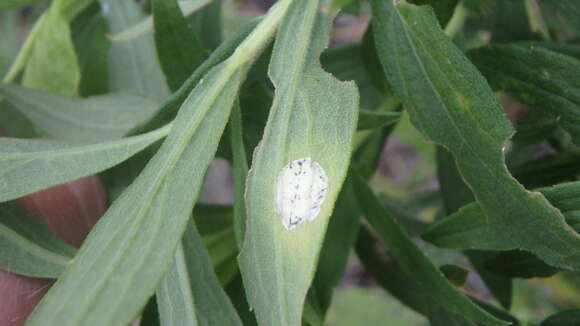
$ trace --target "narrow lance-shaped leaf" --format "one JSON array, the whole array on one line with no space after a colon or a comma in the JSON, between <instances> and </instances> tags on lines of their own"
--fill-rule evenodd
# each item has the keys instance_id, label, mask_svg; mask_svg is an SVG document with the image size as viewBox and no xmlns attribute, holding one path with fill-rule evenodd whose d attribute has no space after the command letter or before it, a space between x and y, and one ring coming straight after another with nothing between
<instances>
[{"instance_id":1,"label":"narrow lance-shaped leaf","mask_svg":"<svg viewBox=\"0 0 580 326\"><path fill-rule=\"evenodd\" d=\"M25 210L12 202L0 204L0 268L10 272L32 277L55 278L59 276L65 268L76 251L66 243L57 237L45 226L35 218L27 214Z\"/></svg>"},{"instance_id":2,"label":"narrow lance-shaped leaf","mask_svg":"<svg viewBox=\"0 0 580 326\"><path fill-rule=\"evenodd\" d=\"M45 0L4 0L0 5L0 11L27 5L34 4L34 3L43 1Z\"/></svg>"},{"instance_id":3,"label":"narrow lance-shaped leaf","mask_svg":"<svg viewBox=\"0 0 580 326\"><path fill-rule=\"evenodd\" d=\"M124 94L111 94L95 96L83 99L58 95L51 93L38 91L14 85L1 85L0 91L13 106L47 134L58 139L76 141L90 141L107 140L121 138L133 128L149 119L158 107L155 102L146 98Z\"/></svg>"},{"instance_id":4,"label":"narrow lance-shaped leaf","mask_svg":"<svg viewBox=\"0 0 580 326\"><path fill-rule=\"evenodd\" d=\"M518 44L497 45L487 46L469 51L468 56L493 86L506 90L531 107L561 117L560 125L570 133L574 142L580 145L580 61L575 58L554 52L537 45Z\"/></svg>"},{"instance_id":5,"label":"narrow lance-shaped leaf","mask_svg":"<svg viewBox=\"0 0 580 326\"><path fill-rule=\"evenodd\" d=\"M399 120L401 115L399 112L379 112L361 109L360 108L357 130L365 130L386 127L396 124Z\"/></svg>"},{"instance_id":6,"label":"narrow lance-shaped leaf","mask_svg":"<svg viewBox=\"0 0 580 326\"><path fill-rule=\"evenodd\" d=\"M218 47L222 40L223 31L222 30L222 7L223 3L222 0L212 0L212 2L196 11L188 18L188 20L197 38L201 43L204 48L212 50Z\"/></svg>"},{"instance_id":7,"label":"narrow lance-shaped leaf","mask_svg":"<svg viewBox=\"0 0 580 326\"><path fill-rule=\"evenodd\" d=\"M576 309L574 310L569 310L561 312L551 316L542 322L539 326L574 326L580 324L580 310Z\"/></svg>"},{"instance_id":8,"label":"narrow lance-shaped leaf","mask_svg":"<svg viewBox=\"0 0 580 326\"><path fill-rule=\"evenodd\" d=\"M486 216L478 203L471 203L464 206L455 213L445 218L433 225L422 234L423 238L433 244L444 248L465 249L504 250L513 249L496 240L496 236L495 231L491 228ZM572 182L544 188L537 189L537 192L543 194L550 202L554 206L564 213L567 221L578 231L580 231L580 225L573 223L576 217L575 212L580 211L580 201L578 195L580 192L580 183L576 182Z\"/></svg>"},{"instance_id":9,"label":"narrow lance-shaped leaf","mask_svg":"<svg viewBox=\"0 0 580 326\"><path fill-rule=\"evenodd\" d=\"M91 12L87 10L79 17L75 19L71 27L73 40L78 58L81 75L81 79L79 87L79 95L82 97L104 94L108 92L108 55L111 43L107 38L108 30L108 25L104 17L101 12Z\"/></svg>"},{"instance_id":10,"label":"narrow lance-shaped leaf","mask_svg":"<svg viewBox=\"0 0 580 326\"><path fill-rule=\"evenodd\" d=\"M352 183L346 182L343 187L338 197L335 209L330 219L327 231L322 248L312 287L315 291L314 293L318 301L320 310L325 313L330 306L334 289L338 284L346 268L349 256L353 248L358 234L360 218L360 209L357 203Z\"/></svg>"},{"instance_id":11,"label":"narrow lance-shaped leaf","mask_svg":"<svg viewBox=\"0 0 580 326\"><path fill-rule=\"evenodd\" d=\"M455 162L451 154L442 147L438 147L436 155L437 163L437 173L446 214L454 213L463 206L474 201L473 195L464 182L456 167ZM509 309L512 300L513 284L510 278L490 272L482 266L489 258L494 256L494 253L490 251L469 251L464 253L469 259L471 263L489 290L504 307Z\"/></svg>"},{"instance_id":12,"label":"narrow lance-shaped leaf","mask_svg":"<svg viewBox=\"0 0 580 326\"><path fill-rule=\"evenodd\" d=\"M53 76L55 80L47 80L47 85L62 87L65 94L71 90L68 86L74 85L78 70L75 66L77 60L69 61L75 56L70 37L70 29L67 23L71 21L76 15L89 5L91 0L60 0L52 2L51 9L44 12L34 25L8 71L2 81L8 83L15 81L19 74L26 66L38 46L41 52L37 54L37 67L39 70L34 72L33 75L44 76L49 76L53 73L62 73L62 76ZM43 67L40 63L47 58L54 59L54 54L60 59L59 65ZM64 67L72 70L68 71L59 70ZM65 60L58 55L62 55L70 60ZM48 17L50 13L54 17ZM46 24L53 24L51 27ZM49 61L48 66L53 62ZM37 46L37 42L42 43ZM66 20L64 23L62 19Z\"/></svg>"},{"instance_id":13,"label":"narrow lance-shaped leaf","mask_svg":"<svg viewBox=\"0 0 580 326\"><path fill-rule=\"evenodd\" d=\"M233 210L234 217L233 221L236 240L239 249L241 249L245 232L246 219L245 192L246 181L248 170L249 170L243 136L243 130L241 108L239 102L235 104L230 120L231 148L233 160L234 180L234 193L235 197Z\"/></svg>"},{"instance_id":14,"label":"narrow lance-shaped leaf","mask_svg":"<svg viewBox=\"0 0 580 326\"><path fill-rule=\"evenodd\" d=\"M481 206L495 235L494 241L498 246L524 249L532 252L548 263L557 267L580 268L580 236L566 224L563 215L540 194L528 191L510 175L505 165L502 148L512 134L513 129L485 80L463 54L441 30L431 9L427 7L418 7L402 2L396 8L392 1L373 0L375 40L386 75L398 96L402 99L415 125L426 137L448 149L456 159L459 171Z\"/></svg>"},{"instance_id":15,"label":"narrow lance-shaped leaf","mask_svg":"<svg viewBox=\"0 0 580 326\"><path fill-rule=\"evenodd\" d=\"M247 226L242 250L239 260L249 302L255 310L259 323L263 325L300 325L304 301L313 276L329 217L343 182L351 153L352 136L356 127L358 103L358 93L354 84L341 82L322 70L318 58L323 47L327 44L330 25L334 16L331 10L319 1L307 0L296 0L281 28L276 40L269 69L269 73L276 89L274 101L261 143L255 153L246 188Z\"/></svg>"},{"instance_id":16,"label":"narrow lance-shaped leaf","mask_svg":"<svg viewBox=\"0 0 580 326\"><path fill-rule=\"evenodd\" d=\"M580 12L580 5L577 1L573 0L543 0L538 2L541 7L545 8L546 12L550 10L555 11L557 14L552 23L555 27L561 29L562 27L566 27L571 29L575 32L580 31L580 23L578 19Z\"/></svg>"},{"instance_id":17,"label":"narrow lance-shaped leaf","mask_svg":"<svg viewBox=\"0 0 580 326\"><path fill-rule=\"evenodd\" d=\"M127 28L115 34L110 35L109 39L114 42L124 42L132 40L153 32L154 28L153 16L151 15L145 18L138 23ZM184 16L189 16L209 4L215 0L179 0L178 3L181 10Z\"/></svg>"},{"instance_id":18,"label":"narrow lance-shaped leaf","mask_svg":"<svg viewBox=\"0 0 580 326\"><path fill-rule=\"evenodd\" d=\"M242 324L233 306L219 282L214 272L212 262L197 230L194 223L189 221L182 243L178 246L173 264L161 283L157 293L157 300L161 322L161 326L173 326L188 325L192 326L235 325L241 326Z\"/></svg>"},{"instance_id":19,"label":"narrow lance-shaped leaf","mask_svg":"<svg viewBox=\"0 0 580 326\"><path fill-rule=\"evenodd\" d=\"M152 5L155 28L155 39L158 56L170 89L174 91L178 89L189 76L206 58L206 53L199 42L183 16L178 4L177 0L153 0Z\"/></svg>"},{"instance_id":20,"label":"narrow lance-shaped leaf","mask_svg":"<svg viewBox=\"0 0 580 326\"><path fill-rule=\"evenodd\" d=\"M145 36L126 42L112 44L109 53L109 87L111 91L125 92L150 98L157 101L161 101L170 93L159 64L155 50L155 46L152 35ZM137 2L125 0L99 0L104 15L108 22L110 33L116 33L141 20L143 16Z\"/></svg>"},{"instance_id":21,"label":"narrow lance-shaped leaf","mask_svg":"<svg viewBox=\"0 0 580 326\"><path fill-rule=\"evenodd\" d=\"M181 108L171 132L159 150L136 180L123 192L97 224L79 251L74 260L36 308L29 319L27 325L95 326L100 325L121 326L131 322L153 294L163 275L169 268L202 184L205 172L216 151L220 137L227 122L231 108L253 58L265 47L275 32L289 5L290 1L282 1L272 8L262 22L238 48L230 58L212 69L203 81L192 92Z\"/></svg>"},{"instance_id":22,"label":"narrow lance-shaped leaf","mask_svg":"<svg viewBox=\"0 0 580 326\"><path fill-rule=\"evenodd\" d=\"M350 169L359 205L366 218L390 250L389 252L396 260L407 274L414 279L430 298L447 310L484 325L489 326L507 325L507 323L496 318L484 311L463 294L456 289L454 285L449 282L441 272L421 251L412 240L408 237L397 223L395 219L383 206L362 177L355 169Z\"/></svg>"},{"instance_id":23,"label":"narrow lance-shaped leaf","mask_svg":"<svg viewBox=\"0 0 580 326\"><path fill-rule=\"evenodd\" d=\"M30 36L34 37L34 42L31 47L30 54L27 59L22 81L23 85L36 89L54 92L64 95L76 95L80 81L80 69L78 65L77 58L72 40L69 24L64 11L66 0L56 0L39 20L38 32Z\"/></svg>"},{"instance_id":24,"label":"narrow lance-shaped leaf","mask_svg":"<svg viewBox=\"0 0 580 326\"><path fill-rule=\"evenodd\" d=\"M102 143L84 144L56 141L7 138L0 138L0 202L11 200L57 185L72 181L102 171L120 163L154 142L166 136L171 129L171 124L165 127L142 135Z\"/></svg>"},{"instance_id":25,"label":"narrow lance-shaped leaf","mask_svg":"<svg viewBox=\"0 0 580 326\"><path fill-rule=\"evenodd\" d=\"M189 95L191 91L209 71L212 68L225 60L232 55L242 41L247 37L257 24L257 20L245 25L230 39L226 41L217 49L200 65L175 93L164 102L151 119L133 129L129 134L133 135L153 130L162 126L168 123L174 119L177 112L181 105Z\"/></svg>"},{"instance_id":26,"label":"narrow lance-shaped leaf","mask_svg":"<svg viewBox=\"0 0 580 326\"><path fill-rule=\"evenodd\" d=\"M243 26L232 38L227 40L206 59L174 94L165 101L151 118L131 130L128 134L135 135L159 128L173 121L179 109L190 93L207 73L212 68L230 57L239 45L251 32L257 24L257 20ZM145 152L132 158L126 162L107 171L104 176L104 180L108 184L109 194L113 199L136 178L138 172L142 170L146 163L154 153L152 152Z\"/></svg>"}]
</instances>

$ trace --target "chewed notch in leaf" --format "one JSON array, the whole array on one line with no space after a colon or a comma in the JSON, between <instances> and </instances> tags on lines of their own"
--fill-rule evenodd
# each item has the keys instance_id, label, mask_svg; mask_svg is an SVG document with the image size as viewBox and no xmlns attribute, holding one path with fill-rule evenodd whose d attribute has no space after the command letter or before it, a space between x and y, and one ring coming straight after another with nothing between
<instances>
[{"instance_id":1,"label":"chewed notch in leaf","mask_svg":"<svg viewBox=\"0 0 580 326\"><path fill-rule=\"evenodd\" d=\"M275 186L275 210L278 215L282 219L282 223L287 230L291 230L303 222L315 220L320 212L321 206L325 199L328 189L328 178L323 168L309 157L305 157L288 163L278 174Z\"/></svg>"}]
</instances>

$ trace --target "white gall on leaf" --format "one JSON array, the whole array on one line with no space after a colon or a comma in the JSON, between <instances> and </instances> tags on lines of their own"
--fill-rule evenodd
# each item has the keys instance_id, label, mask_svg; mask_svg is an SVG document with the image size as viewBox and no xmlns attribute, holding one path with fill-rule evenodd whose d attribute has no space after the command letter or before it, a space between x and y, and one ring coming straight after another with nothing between
<instances>
[{"instance_id":1,"label":"white gall on leaf","mask_svg":"<svg viewBox=\"0 0 580 326\"><path fill-rule=\"evenodd\" d=\"M287 230L291 230L302 223L315 220L319 213L326 196L328 189L328 179L323 168L316 162L307 157L293 161L288 164L278 173L275 186L275 211L281 219L283 225Z\"/></svg>"}]
</instances>

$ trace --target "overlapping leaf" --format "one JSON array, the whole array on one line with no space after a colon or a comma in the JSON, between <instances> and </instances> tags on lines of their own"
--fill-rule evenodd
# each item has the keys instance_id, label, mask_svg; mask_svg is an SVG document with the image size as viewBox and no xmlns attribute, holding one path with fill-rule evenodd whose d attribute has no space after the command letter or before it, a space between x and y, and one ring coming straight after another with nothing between
<instances>
[{"instance_id":1,"label":"overlapping leaf","mask_svg":"<svg viewBox=\"0 0 580 326\"><path fill-rule=\"evenodd\" d=\"M110 35L109 38L114 42L124 42L129 41L150 33L154 31L154 25L152 16L148 16L142 20L138 23L127 28L115 34ZM182 1L178 1L179 6L184 16L188 16L201 9L210 3L215 0L189 0L185 1L181 0Z\"/></svg>"},{"instance_id":2,"label":"overlapping leaf","mask_svg":"<svg viewBox=\"0 0 580 326\"><path fill-rule=\"evenodd\" d=\"M152 35L146 35L139 38L125 42L113 42L109 52L109 90L115 92L124 92L150 98L159 102L169 94L169 90L158 61L155 50L155 45ZM144 17L137 3L133 1L121 0L99 0L103 14L108 21L110 33L117 33L138 22Z\"/></svg>"},{"instance_id":3,"label":"overlapping leaf","mask_svg":"<svg viewBox=\"0 0 580 326\"><path fill-rule=\"evenodd\" d=\"M42 0L4 0L0 5L0 11L4 10L18 7L33 4L37 2L44 1Z\"/></svg>"},{"instance_id":4,"label":"overlapping leaf","mask_svg":"<svg viewBox=\"0 0 580 326\"><path fill-rule=\"evenodd\" d=\"M351 139L356 127L356 111L358 107L358 94L353 84L340 82L321 69L318 58L322 49L328 41L328 32L333 15L325 2L306 0L295 0L291 10L284 22L277 37L268 72L276 88L274 101L262 141L255 153L246 188L247 227L240 259L240 265L249 302L255 310L259 323L265 325L300 325L304 301L315 271L316 263L328 221L345 175L351 151ZM319 213L314 221L302 224L290 231L283 226L281 218L274 211L274 185L279 171L289 162L308 157L318 163L325 171L328 178L328 193Z\"/></svg>"},{"instance_id":5,"label":"overlapping leaf","mask_svg":"<svg viewBox=\"0 0 580 326\"><path fill-rule=\"evenodd\" d=\"M50 278L57 278L68 264L75 251L74 249L50 232L47 227L33 217L29 215L15 203L10 202L0 204L0 268L10 272L33 277Z\"/></svg>"},{"instance_id":6,"label":"overlapping leaf","mask_svg":"<svg viewBox=\"0 0 580 326\"><path fill-rule=\"evenodd\" d=\"M23 81L24 85L44 90L48 90L66 95L76 94L80 76L75 50L71 39L69 22L93 0L57 0L52 2L50 8L46 10L34 25L3 81L9 83L14 81L24 69Z\"/></svg>"},{"instance_id":7,"label":"overlapping leaf","mask_svg":"<svg viewBox=\"0 0 580 326\"><path fill-rule=\"evenodd\" d=\"M0 138L0 202L11 200L41 190L81 178L102 171L120 163L142 150L149 145L167 135L171 129L171 125L162 128L142 135L100 143L84 144L56 141L7 138Z\"/></svg>"},{"instance_id":8,"label":"overlapping leaf","mask_svg":"<svg viewBox=\"0 0 580 326\"><path fill-rule=\"evenodd\" d=\"M431 300L433 300L450 312L457 314L483 325L506 325L507 323L500 320L487 313L454 287L422 252L404 232L395 219L383 206L359 173L353 169L351 173L359 205L366 218L390 250L389 253L394 257L406 274L410 276ZM411 295L411 302L420 309L424 309L425 299L417 300Z\"/></svg>"},{"instance_id":9,"label":"overlapping leaf","mask_svg":"<svg viewBox=\"0 0 580 326\"><path fill-rule=\"evenodd\" d=\"M221 286L214 272L212 263L194 223L189 222L182 243L178 246L172 266L161 283L157 293L157 300L159 307L159 312L162 326L196 325L201 326L224 325L242 325L233 306Z\"/></svg>"},{"instance_id":10,"label":"overlapping leaf","mask_svg":"<svg viewBox=\"0 0 580 326\"><path fill-rule=\"evenodd\" d=\"M568 310L556 314L548 318L541 323L540 326L574 326L580 323L580 310Z\"/></svg>"},{"instance_id":11,"label":"overlapping leaf","mask_svg":"<svg viewBox=\"0 0 580 326\"><path fill-rule=\"evenodd\" d=\"M512 249L509 245L496 239L496 235L481 207L478 203L472 203L463 207L453 214L445 218L432 226L422 234L423 238L435 245L447 248L462 249L474 249L503 250ZM554 206L564 213L565 218L576 231L580 231L580 226L576 222L576 213L580 208L580 200L577 199L580 192L580 183L574 182L538 189L537 191L545 196L550 202Z\"/></svg>"},{"instance_id":12,"label":"overlapping leaf","mask_svg":"<svg viewBox=\"0 0 580 326\"><path fill-rule=\"evenodd\" d=\"M206 54L181 12L177 0L157 0L152 2L155 30L155 40L159 59L169 85L171 90L176 91L190 75L206 58Z\"/></svg>"},{"instance_id":13,"label":"overlapping leaf","mask_svg":"<svg viewBox=\"0 0 580 326\"><path fill-rule=\"evenodd\" d=\"M349 256L354 246L359 229L360 213L353 188L351 183L345 183L341 192L338 197L336 207L330 220L322 248L311 291L316 296L320 311L321 309L324 314L330 305L334 289L338 284L346 268Z\"/></svg>"},{"instance_id":14,"label":"overlapping leaf","mask_svg":"<svg viewBox=\"0 0 580 326\"><path fill-rule=\"evenodd\" d=\"M514 44L486 46L470 51L468 56L494 87L504 89L513 94L521 101L535 109L538 109L561 118L560 123L570 134L575 143L580 144L580 61L574 58L545 49L541 45Z\"/></svg>"},{"instance_id":15,"label":"overlapping leaf","mask_svg":"<svg viewBox=\"0 0 580 326\"><path fill-rule=\"evenodd\" d=\"M580 236L566 224L564 216L539 193L529 192L510 175L504 163L502 148L514 131L488 85L475 68L445 35L440 29L432 11L426 7L417 7L403 2L396 6L390 1L374 0L373 5L374 15L379 18L374 20L375 41L387 76L396 93L403 101L416 127L428 138L445 147L454 155L460 172L476 198L486 217L486 225L495 233L491 240L495 247L524 249L532 252L548 263L557 267L580 268Z\"/></svg>"},{"instance_id":16,"label":"overlapping leaf","mask_svg":"<svg viewBox=\"0 0 580 326\"><path fill-rule=\"evenodd\" d=\"M204 174L216 150L220 136L228 120L229 114L247 70L256 54L265 47L273 35L289 6L290 1L280 1L270 12L263 21L229 59L212 69L205 78L192 92L182 106L171 132L159 150L136 180L128 187L96 225L72 263L35 309L28 321L29 326L52 324L66 326L125 325L133 320L153 294L160 280L169 267L186 225L203 181Z\"/></svg>"},{"instance_id":17,"label":"overlapping leaf","mask_svg":"<svg viewBox=\"0 0 580 326\"><path fill-rule=\"evenodd\" d=\"M63 96L51 93L38 91L14 85L0 85L0 91L11 104L48 135L58 139L74 141L89 141L108 140L121 138L132 129L150 118L158 106L154 101L137 96L122 94L110 94L91 97L84 99Z\"/></svg>"}]
</instances>

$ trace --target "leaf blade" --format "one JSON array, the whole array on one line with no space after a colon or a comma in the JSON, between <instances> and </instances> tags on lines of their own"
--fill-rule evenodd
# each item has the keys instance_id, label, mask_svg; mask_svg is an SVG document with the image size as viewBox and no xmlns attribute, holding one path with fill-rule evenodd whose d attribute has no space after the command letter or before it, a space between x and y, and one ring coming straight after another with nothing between
<instances>
[{"instance_id":1,"label":"leaf blade","mask_svg":"<svg viewBox=\"0 0 580 326\"><path fill-rule=\"evenodd\" d=\"M194 224L190 222L186 230L182 243L177 250L174 263L162 282L157 292L159 309L162 326L183 325L209 326L214 325L232 325L241 326L242 324L233 306L219 283L214 271L211 259L203 244Z\"/></svg>"},{"instance_id":2,"label":"leaf blade","mask_svg":"<svg viewBox=\"0 0 580 326\"><path fill-rule=\"evenodd\" d=\"M262 22L228 60L213 68L183 104L169 136L138 178L123 193L99 221L79 251L73 262L36 308L28 320L27 326L52 324L67 326L125 325L133 320L155 290L158 283L171 264L171 260L184 231L203 181L203 176L217 148L220 136L224 129L231 109L254 53L261 51L273 35L288 6L289 1L281 1L274 7ZM74 295L76 300L69 300Z\"/></svg>"},{"instance_id":3,"label":"leaf blade","mask_svg":"<svg viewBox=\"0 0 580 326\"><path fill-rule=\"evenodd\" d=\"M316 261L322 242L328 219L344 178L351 150L350 145L356 124L356 111L358 107L358 93L353 84L340 82L322 70L318 58L321 50L327 43L327 32L334 14L318 1L297 0L293 5L278 34L269 68L269 74L276 88L275 98L261 144L255 152L246 187L247 227L242 251L239 260L249 302L256 312L259 323L266 325L300 325L304 300L313 277ZM316 221L302 225L291 231L287 232L273 208L276 175L286 163L303 157L310 157L324 168L331 186Z\"/></svg>"},{"instance_id":4,"label":"leaf blade","mask_svg":"<svg viewBox=\"0 0 580 326\"><path fill-rule=\"evenodd\" d=\"M34 140L7 138L0 138L0 179L0 201L8 201L41 190L81 178L104 170L125 160L154 142L166 136L171 129L171 124L163 128L138 136L101 143L82 145L72 143L42 140Z\"/></svg>"},{"instance_id":5,"label":"leaf blade","mask_svg":"<svg viewBox=\"0 0 580 326\"><path fill-rule=\"evenodd\" d=\"M50 278L57 278L68 264L74 254L75 250L53 234L41 223L33 217L28 215L23 209L14 203L10 202L0 204L0 268L10 272L31 277Z\"/></svg>"},{"instance_id":6,"label":"leaf blade","mask_svg":"<svg viewBox=\"0 0 580 326\"><path fill-rule=\"evenodd\" d=\"M14 85L1 85L0 91L10 103L36 125L49 135L58 139L76 141L92 141L118 139L125 135L133 128L149 119L157 108L157 104L149 99L125 94L111 94L95 96L83 99L63 96L51 93L38 91Z\"/></svg>"},{"instance_id":7,"label":"leaf blade","mask_svg":"<svg viewBox=\"0 0 580 326\"><path fill-rule=\"evenodd\" d=\"M352 178L359 204L367 220L389 248L390 252L408 275L414 278L417 283L424 289L430 297L447 310L460 315L484 325L507 325L507 322L502 321L487 313L472 302L455 288L409 238L403 231L392 216L383 206L359 173L352 169Z\"/></svg>"},{"instance_id":8,"label":"leaf blade","mask_svg":"<svg viewBox=\"0 0 580 326\"><path fill-rule=\"evenodd\" d=\"M531 251L553 266L569 268L580 268L580 236L565 223L564 216L540 194L528 191L510 175L505 165L502 148L514 131L486 82L476 69L442 32L432 12L428 9L402 3L397 7L390 1L373 0L374 15L384 18L375 20L375 39L386 74L398 96L402 98L415 126L429 139L447 148L455 157L459 170L489 219L489 224L498 238L507 245ZM538 242L539 237L545 241Z\"/></svg>"}]
</instances>

